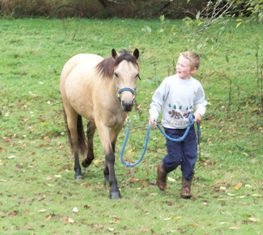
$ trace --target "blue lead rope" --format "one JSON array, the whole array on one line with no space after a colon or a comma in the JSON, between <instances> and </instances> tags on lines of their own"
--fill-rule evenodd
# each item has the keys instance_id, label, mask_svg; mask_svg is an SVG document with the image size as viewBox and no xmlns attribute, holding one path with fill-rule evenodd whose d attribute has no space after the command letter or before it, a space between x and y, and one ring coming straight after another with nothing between
<instances>
[{"instance_id":1,"label":"blue lead rope","mask_svg":"<svg viewBox=\"0 0 263 235\"><path fill-rule=\"evenodd\" d=\"M129 136L129 132L130 122L128 121L126 126L126 130L124 142L123 142L120 154L120 159L121 163L127 167L134 167L138 165L143 159L147 149L147 147L149 140L151 128L151 125L148 125L148 126L144 143L144 146L140 157L136 162L132 163L126 162L124 159L124 153L125 149ZM157 126L163 136L168 139L172 141L177 142L184 141L189 132L190 128L194 125L194 118L195 117L191 116L189 118L189 124L184 133L183 136L182 136L178 138L173 138L167 135L159 124L157 124ZM197 124L197 135L198 145L200 142L200 135L201 133L199 124Z\"/></svg>"},{"instance_id":2,"label":"blue lead rope","mask_svg":"<svg viewBox=\"0 0 263 235\"><path fill-rule=\"evenodd\" d=\"M147 149L147 147L149 140L150 135L151 125L148 125L148 126L144 143L144 146L140 157L137 161L133 163L129 163L124 160L124 152L129 136L129 128L130 122L128 122L126 128L125 138L123 143L122 146L120 156L120 160L124 166L125 165L127 167L134 167L138 165L143 159Z\"/></svg>"},{"instance_id":3,"label":"blue lead rope","mask_svg":"<svg viewBox=\"0 0 263 235\"><path fill-rule=\"evenodd\" d=\"M189 124L184 133L181 137L175 138L173 138L167 135L158 123L157 126L160 131L165 138L171 141L175 142L179 142L184 141L189 132L190 129L194 123L194 119L193 116L190 116L189 119Z\"/></svg>"}]
</instances>

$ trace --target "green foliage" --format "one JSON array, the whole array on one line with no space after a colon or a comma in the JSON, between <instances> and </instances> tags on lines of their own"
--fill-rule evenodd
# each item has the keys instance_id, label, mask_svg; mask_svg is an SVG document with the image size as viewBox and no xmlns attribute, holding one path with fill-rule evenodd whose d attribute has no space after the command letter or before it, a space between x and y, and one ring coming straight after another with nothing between
<instances>
[{"instance_id":1,"label":"green foliage","mask_svg":"<svg viewBox=\"0 0 263 235\"><path fill-rule=\"evenodd\" d=\"M56 0L0 0L0 10L2 15L13 17L35 16L56 17L62 18L67 17L87 17L98 18L117 17L130 18L134 17L139 18L157 18L160 14L168 18L182 18L186 17L199 19L201 15L204 18L220 18L221 16L236 17L241 18L245 16L250 16L249 19L261 23L263 22L263 0L228 0L224 1L220 0L211 1L197 0L180 1L162 0L128 1L118 0L114 1L108 0L77 0L64 0L60 1Z\"/></svg>"},{"instance_id":2,"label":"green foliage","mask_svg":"<svg viewBox=\"0 0 263 235\"><path fill-rule=\"evenodd\" d=\"M0 28L0 138L0 234L261 234L263 226L263 215L259 208L263 208L262 167L262 84L263 32L260 25L252 22L250 25L242 24L236 29L236 22L230 20L221 24L213 24L204 31L199 31L198 21L175 21L162 17L157 20L125 20L121 19L103 20L66 19L62 20L27 19L0 19ZM130 49L139 48L141 52L140 65L142 80L138 82L137 107L129 116L132 126L126 159L134 162L141 152L146 132L149 105L152 94L164 77L174 72L174 68L179 52L185 50L193 50L201 54L201 66L197 76L204 86L209 104L206 115L203 120L200 153L193 185L193 200L186 201L179 198L181 174L180 169L169 174L169 187L166 193L159 192L155 185L156 167L165 153L165 141L157 130L152 131L145 159L137 168L128 169L121 165L118 158L121 144L124 137L124 130L120 134L116 148L116 171L123 198L118 201L109 201L108 190L104 188L103 179L104 158L97 133L95 137L95 159L91 167L86 170L84 181L75 181L73 175L73 162L66 136L59 90L59 76L64 63L74 54L89 52L108 57L113 47Z\"/></svg>"},{"instance_id":3,"label":"green foliage","mask_svg":"<svg viewBox=\"0 0 263 235\"><path fill-rule=\"evenodd\" d=\"M263 22L263 0L228 0L233 6L234 10L235 8L237 12L238 11L240 16L250 16L250 20L251 19L257 22Z\"/></svg>"},{"instance_id":4,"label":"green foliage","mask_svg":"<svg viewBox=\"0 0 263 235\"><path fill-rule=\"evenodd\" d=\"M200 10L204 4L203 0L188 1L180 0L175 1L165 0L146 0L142 1L134 0L129 1L123 0L46 0L0 0L0 6L1 14L5 16L12 17L38 16L53 17L57 17L61 18L74 16L84 18L107 18L111 17L134 18L158 18L159 15L164 15L168 18L182 18L186 16L193 17L198 9Z\"/></svg>"}]
</instances>

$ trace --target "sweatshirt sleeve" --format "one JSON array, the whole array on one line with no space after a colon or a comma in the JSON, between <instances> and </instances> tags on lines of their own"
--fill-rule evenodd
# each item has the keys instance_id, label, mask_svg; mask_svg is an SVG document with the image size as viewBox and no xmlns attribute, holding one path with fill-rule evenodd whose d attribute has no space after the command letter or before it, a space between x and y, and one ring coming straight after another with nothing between
<instances>
[{"instance_id":1,"label":"sweatshirt sleeve","mask_svg":"<svg viewBox=\"0 0 263 235\"><path fill-rule=\"evenodd\" d=\"M196 112L200 114L202 117L205 114L206 110L207 102L205 98L205 94L202 86L200 85L198 88L195 100L195 104L194 102L196 108Z\"/></svg>"},{"instance_id":2,"label":"sweatshirt sleeve","mask_svg":"<svg viewBox=\"0 0 263 235\"><path fill-rule=\"evenodd\" d=\"M152 97L152 101L150 105L150 109L149 111L150 117L151 117L157 121L157 120L162 109L162 107L167 98L169 94L169 91L168 86L166 80L164 80L158 88L157 88Z\"/></svg>"}]
</instances>

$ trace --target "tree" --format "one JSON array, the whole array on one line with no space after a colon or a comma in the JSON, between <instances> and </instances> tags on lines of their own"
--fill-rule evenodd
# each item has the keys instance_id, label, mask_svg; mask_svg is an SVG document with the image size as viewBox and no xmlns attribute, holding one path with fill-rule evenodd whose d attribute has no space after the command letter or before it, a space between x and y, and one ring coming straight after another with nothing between
<instances>
[{"instance_id":1,"label":"tree","mask_svg":"<svg viewBox=\"0 0 263 235\"><path fill-rule=\"evenodd\" d=\"M237 17L241 18L244 17L248 17L247 20L252 20L261 23L263 23L263 0L210 0L204 8L197 14L197 18L202 17L208 19L208 24L210 24L214 22L217 18L226 17Z\"/></svg>"}]
</instances>

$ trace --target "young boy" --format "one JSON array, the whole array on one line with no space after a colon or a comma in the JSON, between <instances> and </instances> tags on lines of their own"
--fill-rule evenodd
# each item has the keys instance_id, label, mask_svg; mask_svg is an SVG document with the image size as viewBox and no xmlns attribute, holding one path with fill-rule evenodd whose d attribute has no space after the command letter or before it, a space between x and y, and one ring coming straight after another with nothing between
<instances>
[{"instance_id":1,"label":"young boy","mask_svg":"<svg viewBox=\"0 0 263 235\"><path fill-rule=\"evenodd\" d=\"M207 102L205 96L203 88L199 81L192 77L197 71L199 67L200 61L199 55L193 52L188 51L180 53L176 66L176 74L175 74L164 79L153 95L150 107L149 124L156 126L158 117L162 110L162 120L161 122L167 135L173 138L177 138L183 135L189 123L189 116L194 114L195 122L200 123L201 121L201 117L205 114ZM167 174L181 165L182 177L182 182L181 197L187 199L191 198L191 186L194 173L194 169L197 158L197 143L194 125L193 124L185 140L181 142L174 142L167 139L166 141L167 150L167 154L163 159L161 163L157 168L157 179L156 183L158 187L162 191L166 189L167 181Z\"/></svg>"}]
</instances>

